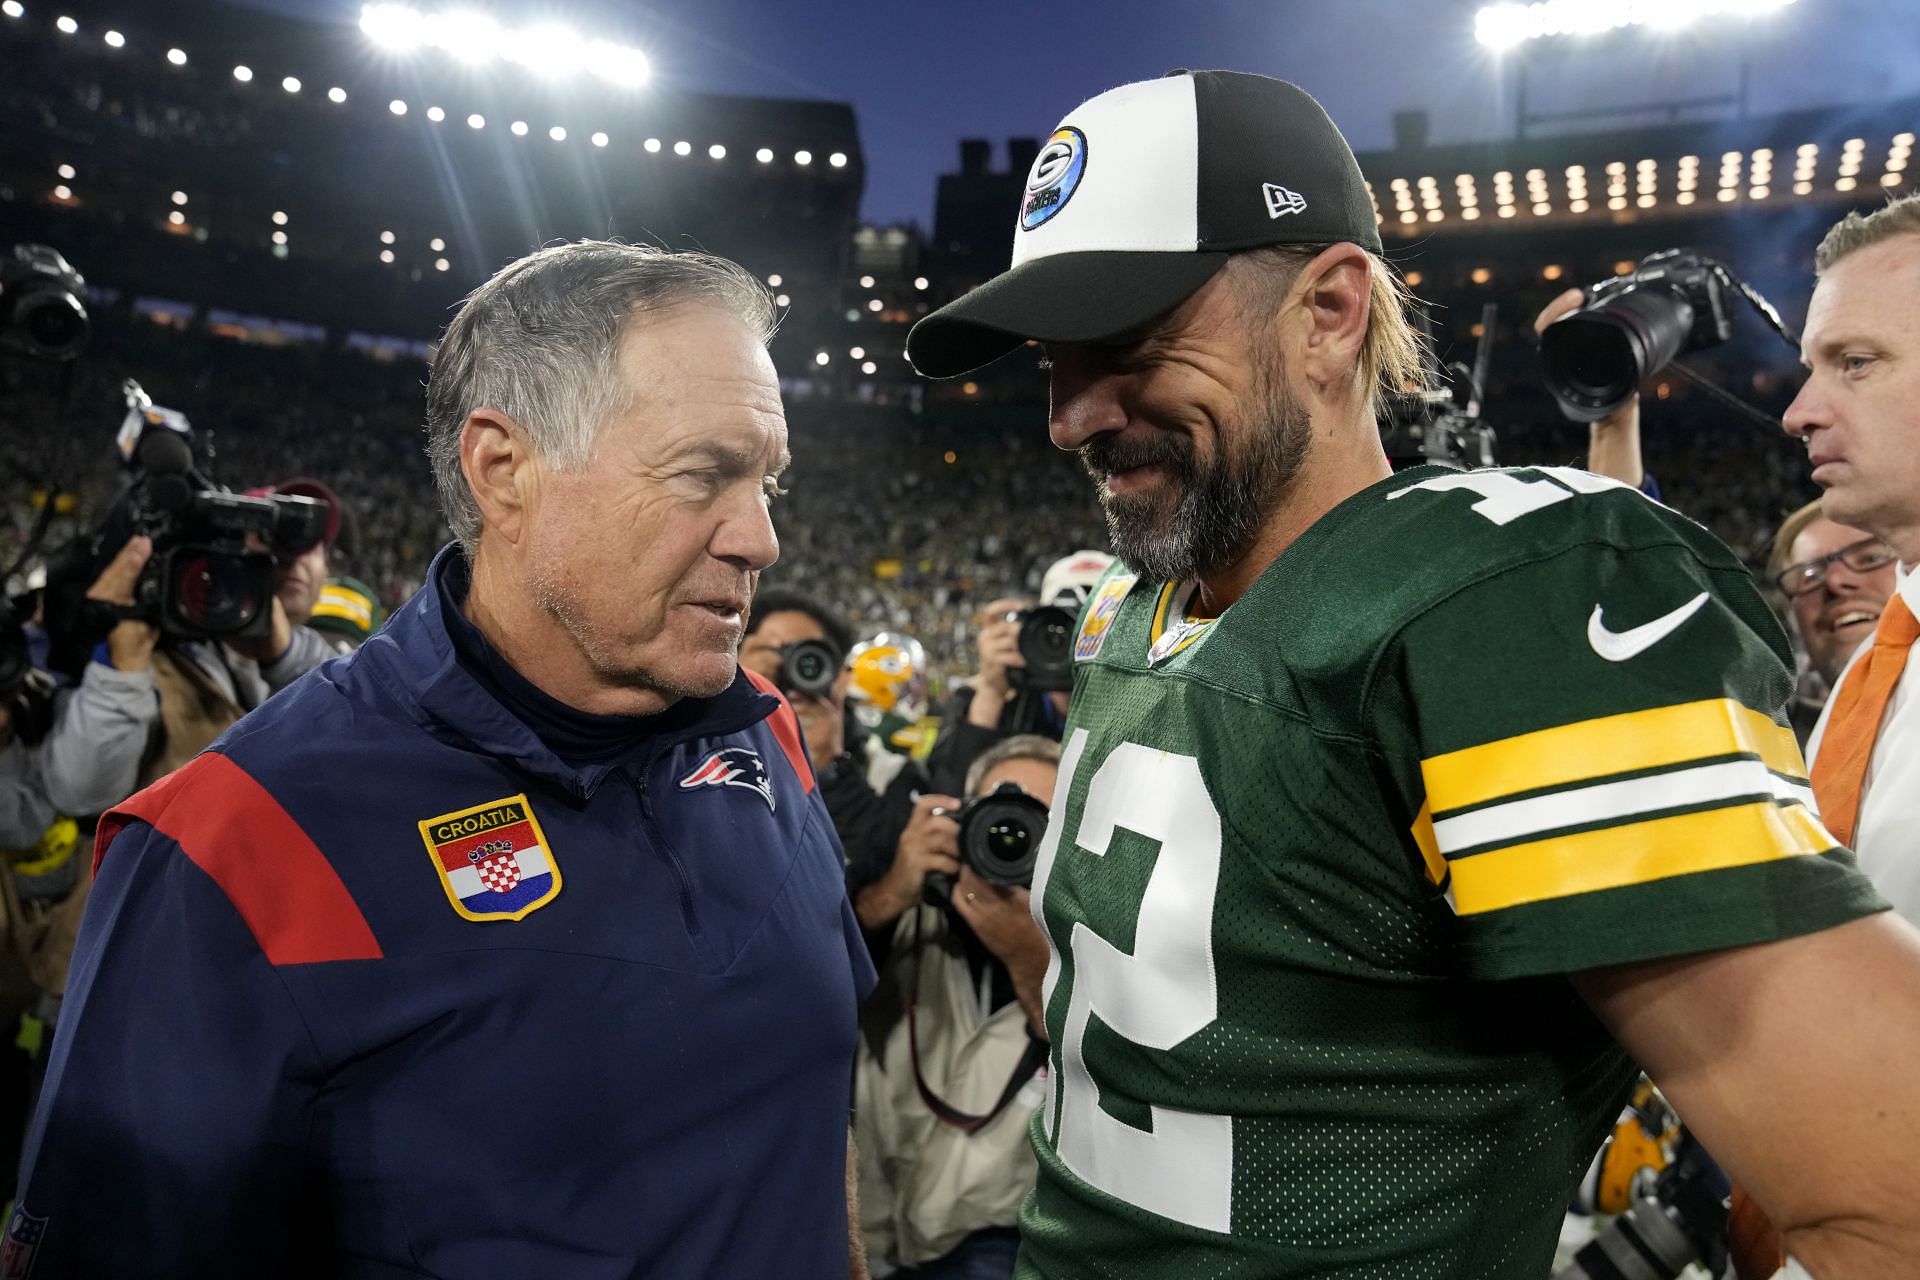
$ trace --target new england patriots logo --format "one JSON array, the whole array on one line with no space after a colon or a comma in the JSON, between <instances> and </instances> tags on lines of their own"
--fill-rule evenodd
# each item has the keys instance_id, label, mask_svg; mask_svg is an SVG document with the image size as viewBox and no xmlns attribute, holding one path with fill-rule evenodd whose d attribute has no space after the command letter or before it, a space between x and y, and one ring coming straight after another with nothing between
<instances>
[{"instance_id":1,"label":"new england patriots logo","mask_svg":"<svg viewBox=\"0 0 1920 1280\"><path fill-rule=\"evenodd\" d=\"M770 777L762 758L752 748L732 747L715 752L678 784L681 789L690 790L706 787L728 786L751 790L763 797L772 811L777 806Z\"/></svg>"}]
</instances>

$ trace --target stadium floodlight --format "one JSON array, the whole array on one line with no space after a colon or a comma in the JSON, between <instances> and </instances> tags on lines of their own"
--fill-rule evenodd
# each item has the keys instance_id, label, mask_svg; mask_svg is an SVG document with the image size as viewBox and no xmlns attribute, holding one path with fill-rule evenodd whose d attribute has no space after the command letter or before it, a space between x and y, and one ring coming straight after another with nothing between
<instances>
[{"instance_id":1,"label":"stadium floodlight","mask_svg":"<svg viewBox=\"0 0 1920 1280\"><path fill-rule=\"evenodd\" d=\"M488 16L468 11L449 11L429 20L430 42L461 62L474 66L499 56L503 47L505 34L499 24Z\"/></svg>"},{"instance_id":2,"label":"stadium floodlight","mask_svg":"<svg viewBox=\"0 0 1920 1280\"><path fill-rule=\"evenodd\" d=\"M510 45L503 47L503 55L526 68L537 76L557 79L577 73L585 67L587 59L587 42L571 28L555 23L541 23L513 34Z\"/></svg>"},{"instance_id":3,"label":"stadium floodlight","mask_svg":"<svg viewBox=\"0 0 1920 1280\"><path fill-rule=\"evenodd\" d=\"M443 109L436 105L428 108L426 115L430 122L439 123L445 121L445 113Z\"/></svg>"},{"instance_id":4,"label":"stadium floodlight","mask_svg":"<svg viewBox=\"0 0 1920 1280\"><path fill-rule=\"evenodd\" d=\"M868 375L874 375L877 371L877 366L876 362L870 360L862 363L861 368L862 373Z\"/></svg>"},{"instance_id":5,"label":"stadium floodlight","mask_svg":"<svg viewBox=\"0 0 1920 1280\"><path fill-rule=\"evenodd\" d=\"M389 104L389 111L396 116L405 116L409 110L408 105L404 100L398 99L394 99Z\"/></svg>"},{"instance_id":6,"label":"stadium floodlight","mask_svg":"<svg viewBox=\"0 0 1920 1280\"><path fill-rule=\"evenodd\" d=\"M849 357L855 360L861 360L865 358L865 351L863 347L855 346L849 350Z\"/></svg>"},{"instance_id":7,"label":"stadium floodlight","mask_svg":"<svg viewBox=\"0 0 1920 1280\"><path fill-rule=\"evenodd\" d=\"M397 238L394 232L390 230L385 230L380 233L380 241L385 245L393 245Z\"/></svg>"},{"instance_id":8,"label":"stadium floodlight","mask_svg":"<svg viewBox=\"0 0 1920 1280\"><path fill-rule=\"evenodd\" d=\"M123 34L116 30L110 30L104 33L103 40L108 46L117 49L125 46L126 40Z\"/></svg>"},{"instance_id":9,"label":"stadium floodlight","mask_svg":"<svg viewBox=\"0 0 1920 1280\"><path fill-rule=\"evenodd\" d=\"M390 264L394 263L396 255L391 249L383 249L379 255L379 260L384 264Z\"/></svg>"},{"instance_id":10,"label":"stadium floodlight","mask_svg":"<svg viewBox=\"0 0 1920 1280\"><path fill-rule=\"evenodd\" d=\"M930 281L928 277L921 276L914 279L914 287L918 290L923 291L930 287Z\"/></svg>"},{"instance_id":11,"label":"stadium floodlight","mask_svg":"<svg viewBox=\"0 0 1920 1280\"><path fill-rule=\"evenodd\" d=\"M467 118L467 123L471 129L479 130L484 128L486 122L484 116L478 113L472 113Z\"/></svg>"},{"instance_id":12,"label":"stadium floodlight","mask_svg":"<svg viewBox=\"0 0 1920 1280\"><path fill-rule=\"evenodd\" d=\"M18 19L24 16L25 12L24 6L17 0L4 0L4 3L0 3L0 12L10 18Z\"/></svg>"},{"instance_id":13,"label":"stadium floodlight","mask_svg":"<svg viewBox=\"0 0 1920 1280\"><path fill-rule=\"evenodd\" d=\"M831 362L831 357L829 353L825 351L821 351L816 354L815 359L816 365L823 367L827 366Z\"/></svg>"},{"instance_id":14,"label":"stadium floodlight","mask_svg":"<svg viewBox=\"0 0 1920 1280\"><path fill-rule=\"evenodd\" d=\"M728 152L724 145L715 143L711 145L708 150L709 157L715 160L723 160Z\"/></svg>"},{"instance_id":15,"label":"stadium floodlight","mask_svg":"<svg viewBox=\"0 0 1920 1280\"><path fill-rule=\"evenodd\" d=\"M841 152L834 152L829 157L829 164L835 168L844 168L848 162L848 158L846 154Z\"/></svg>"},{"instance_id":16,"label":"stadium floodlight","mask_svg":"<svg viewBox=\"0 0 1920 1280\"><path fill-rule=\"evenodd\" d=\"M884 304L882 300L878 298L869 299L868 306L868 310L873 313L880 313L884 308Z\"/></svg>"},{"instance_id":17,"label":"stadium floodlight","mask_svg":"<svg viewBox=\"0 0 1920 1280\"><path fill-rule=\"evenodd\" d=\"M168 224L177 227L186 225L186 219L184 214L176 210L169 213L168 218Z\"/></svg>"},{"instance_id":18,"label":"stadium floodlight","mask_svg":"<svg viewBox=\"0 0 1920 1280\"><path fill-rule=\"evenodd\" d=\"M783 282L783 278L779 273L771 274L767 277L767 284L771 287L778 288Z\"/></svg>"},{"instance_id":19,"label":"stadium floodlight","mask_svg":"<svg viewBox=\"0 0 1920 1280\"><path fill-rule=\"evenodd\" d=\"M377 3L363 6L359 25L363 33L380 46L398 52L404 52L419 47L424 41L426 30L424 15L409 6L389 3Z\"/></svg>"},{"instance_id":20,"label":"stadium floodlight","mask_svg":"<svg viewBox=\"0 0 1920 1280\"><path fill-rule=\"evenodd\" d=\"M786 308L790 306L791 302L789 295L782 293L776 296L775 301L777 306L781 308Z\"/></svg>"},{"instance_id":21,"label":"stadium floodlight","mask_svg":"<svg viewBox=\"0 0 1920 1280\"><path fill-rule=\"evenodd\" d=\"M450 261L446 258L442 257L436 259L434 264L436 271L445 272L450 269Z\"/></svg>"},{"instance_id":22,"label":"stadium floodlight","mask_svg":"<svg viewBox=\"0 0 1920 1280\"><path fill-rule=\"evenodd\" d=\"M243 83L249 83L253 78L253 71L245 64L234 66L232 73L234 80Z\"/></svg>"},{"instance_id":23,"label":"stadium floodlight","mask_svg":"<svg viewBox=\"0 0 1920 1280\"><path fill-rule=\"evenodd\" d=\"M430 240L429 245L430 250L436 253L441 253L445 251L446 244L443 238L437 237Z\"/></svg>"},{"instance_id":24,"label":"stadium floodlight","mask_svg":"<svg viewBox=\"0 0 1920 1280\"><path fill-rule=\"evenodd\" d=\"M57 186L53 189L53 193L56 198L62 200L70 200L72 197L72 190L67 186L62 184Z\"/></svg>"},{"instance_id":25,"label":"stadium floodlight","mask_svg":"<svg viewBox=\"0 0 1920 1280\"><path fill-rule=\"evenodd\" d=\"M288 234L284 231L276 230L271 237L273 243L277 245L284 245L288 243Z\"/></svg>"},{"instance_id":26,"label":"stadium floodlight","mask_svg":"<svg viewBox=\"0 0 1920 1280\"><path fill-rule=\"evenodd\" d=\"M334 86L328 90L327 96L330 101L336 104L344 104L347 100L347 93L342 87Z\"/></svg>"},{"instance_id":27,"label":"stadium floodlight","mask_svg":"<svg viewBox=\"0 0 1920 1280\"><path fill-rule=\"evenodd\" d=\"M644 150L650 153L658 153L661 149L662 145L660 139L654 137L650 137L644 140L643 146Z\"/></svg>"},{"instance_id":28,"label":"stadium floodlight","mask_svg":"<svg viewBox=\"0 0 1920 1280\"><path fill-rule=\"evenodd\" d=\"M756 151L756 158L761 164L771 163L774 158L774 152L769 148L762 147Z\"/></svg>"},{"instance_id":29,"label":"stadium floodlight","mask_svg":"<svg viewBox=\"0 0 1920 1280\"><path fill-rule=\"evenodd\" d=\"M875 283L875 278L871 275L864 275L860 278L859 283L862 288L872 288Z\"/></svg>"},{"instance_id":30,"label":"stadium floodlight","mask_svg":"<svg viewBox=\"0 0 1920 1280\"><path fill-rule=\"evenodd\" d=\"M566 140L567 132L564 127L557 125L550 128L549 133L549 137L556 142L562 142Z\"/></svg>"},{"instance_id":31,"label":"stadium floodlight","mask_svg":"<svg viewBox=\"0 0 1920 1280\"><path fill-rule=\"evenodd\" d=\"M172 202L178 206L185 206L189 201L189 196L183 191L177 190L172 193L171 198Z\"/></svg>"},{"instance_id":32,"label":"stadium floodlight","mask_svg":"<svg viewBox=\"0 0 1920 1280\"><path fill-rule=\"evenodd\" d=\"M56 19L56 28L63 34L72 35L78 33L78 22L70 16L62 15Z\"/></svg>"},{"instance_id":33,"label":"stadium floodlight","mask_svg":"<svg viewBox=\"0 0 1920 1280\"><path fill-rule=\"evenodd\" d=\"M1665 31L1679 30L1710 18L1756 18L1790 6L1795 0L1539 0L1533 3L1500 3L1482 7L1475 15L1475 40L1496 50L1509 50L1530 40L1567 36L1593 36L1632 26L1644 26Z\"/></svg>"},{"instance_id":34,"label":"stadium floodlight","mask_svg":"<svg viewBox=\"0 0 1920 1280\"><path fill-rule=\"evenodd\" d=\"M287 214L283 211L275 211L271 216L271 221L278 226L284 226L288 224L289 218Z\"/></svg>"},{"instance_id":35,"label":"stadium floodlight","mask_svg":"<svg viewBox=\"0 0 1920 1280\"><path fill-rule=\"evenodd\" d=\"M526 122L519 120L514 120L510 126L510 130L515 136L522 137L526 136L529 131L529 127Z\"/></svg>"},{"instance_id":36,"label":"stadium floodlight","mask_svg":"<svg viewBox=\"0 0 1920 1280\"><path fill-rule=\"evenodd\" d=\"M296 94L302 89L302 82L295 76L286 76L281 83L283 90L290 94Z\"/></svg>"},{"instance_id":37,"label":"stadium floodlight","mask_svg":"<svg viewBox=\"0 0 1920 1280\"><path fill-rule=\"evenodd\" d=\"M590 136L591 143L596 147L603 148L609 145L610 139L608 134L603 131L597 131Z\"/></svg>"},{"instance_id":38,"label":"stadium floodlight","mask_svg":"<svg viewBox=\"0 0 1920 1280\"><path fill-rule=\"evenodd\" d=\"M691 143L685 140L675 141L673 149L676 154L684 157L690 155L692 150Z\"/></svg>"},{"instance_id":39,"label":"stadium floodlight","mask_svg":"<svg viewBox=\"0 0 1920 1280\"><path fill-rule=\"evenodd\" d=\"M811 164L813 158L811 152L806 150L799 150L794 155L794 160L795 164L803 167Z\"/></svg>"},{"instance_id":40,"label":"stadium floodlight","mask_svg":"<svg viewBox=\"0 0 1920 1280\"><path fill-rule=\"evenodd\" d=\"M650 79L651 67L648 58L641 50L604 40L593 40L587 45L586 65L589 72L603 80L620 87L635 88L645 84Z\"/></svg>"},{"instance_id":41,"label":"stadium floodlight","mask_svg":"<svg viewBox=\"0 0 1920 1280\"><path fill-rule=\"evenodd\" d=\"M57 171L58 175L61 179L70 181L76 178L77 172L72 164L64 164L59 165Z\"/></svg>"},{"instance_id":42,"label":"stadium floodlight","mask_svg":"<svg viewBox=\"0 0 1920 1280\"><path fill-rule=\"evenodd\" d=\"M170 48L167 52L166 57L168 62L177 67L186 65L188 59L187 54L179 48Z\"/></svg>"}]
</instances>

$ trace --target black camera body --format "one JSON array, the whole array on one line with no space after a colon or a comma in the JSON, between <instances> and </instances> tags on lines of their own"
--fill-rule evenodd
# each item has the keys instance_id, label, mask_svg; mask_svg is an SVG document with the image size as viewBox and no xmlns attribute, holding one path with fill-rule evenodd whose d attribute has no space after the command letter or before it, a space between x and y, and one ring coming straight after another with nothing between
<instances>
[{"instance_id":1,"label":"black camera body","mask_svg":"<svg viewBox=\"0 0 1920 1280\"><path fill-rule=\"evenodd\" d=\"M829 698L845 658L832 643L824 639L803 639L780 648L781 666L775 681L777 688L784 694L798 693L821 699Z\"/></svg>"},{"instance_id":2,"label":"black camera body","mask_svg":"<svg viewBox=\"0 0 1920 1280\"><path fill-rule=\"evenodd\" d=\"M278 568L324 540L330 515L326 504L307 497L284 495L249 497L216 486L194 466L191 428L181 415L155 406L136 382L127 381L128 414L120 433L120 448L129 473L128 483L100 529L86 543L86 564L61 574L70 585L97 577L130 537L144 535L153 541L153 553L135 588L131 608L89 601L68 601L65 628L83 637L104 635L123 616L152 622L166 635L183 641L265 634L270 625Z\"/></svg>"},{"instance_id":3,"label":"black camera body","mask_svg":"<svg viewBox=\"0 0 1920 1280\"><path fill-rule=\"evenodd\" d=\"M971 799L953 814L959 825L960 860L985 882L1002 887L1029 887L1049 818L1047 805L1010 781L1001 783L993 792ZM923 891L927 901L935 905L948 905L955 882L952 876L934 872L926 878Z\"/></svg>"},{"instance_id":4,"label":"black camera body","mask_svg":"<svg viewBox=\"0 0 1920 1280\"><path fill-rule=\"evenodd\" d=\"M1019 624L1017 646L1026 666L1022 668L1009 668L1008 681L1017 689L1037 692L1070 691L1073 685L1073 665L1072 654L1077 618L1075 611L1057 604L1044 604L1014 613L1008 619Z\"/></svg>"},{"instance_id":5,"label":"black camera body","mask_svg":"<svg viewBox=\"0 0 1920 1280\"><path fill-rule=\"evenodd\" d=\"M1566 416L1577 422L1595 422L1616 410L1635 394L1641 382L1677 357L1719 345L1731 337L1730 295L1736 287L1723 264L1685 249L1669 249L1647 256L1632 273L1594 285L1588 302L1547 327L1540 339L1540 367L1546 386Z\"/></svg>"},{"instance_id":6,"label":"black camera body","mask_svg":"<svg viewBox=\"0 0 1920 1280\"><path fill-rule=\"evenodd\" d=\"M37 358L64 362L76 358L86 346L91 329L83 302L84 278L53 247L26 243L15 246L11 255L0 259L0 346Z\"/></svg>"}]
</instances>

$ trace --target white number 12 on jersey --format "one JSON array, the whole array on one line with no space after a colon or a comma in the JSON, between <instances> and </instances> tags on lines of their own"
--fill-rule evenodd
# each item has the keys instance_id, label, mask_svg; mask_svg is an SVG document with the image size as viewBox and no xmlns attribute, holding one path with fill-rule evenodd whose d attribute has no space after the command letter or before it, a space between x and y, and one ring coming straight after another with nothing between
<instances>
[{"instance_id":1,"label":"white number 12 on jersey","mask_svg":"<svg viewBox=\"0 0 1920 1280\"><path fill-rule=\"evenodd\" d=\"M1210 1025L1218 1015L1211 925L1220 871L1222 825L1195 758L1126 742L1102 762L1089 785L1076 832L1064 833L1069 795L1089 732L1076 728L1063 752L1050 823L1038 855L1030 901L1044 933L1046 885L1058 858L1104 858L1116 828L1159 842L1160 849L1140 904L1132 954L1121 951L1083 922L1073 923L1070 942L1074 977L1059 1048L1060 1076L1047 1099L1043 1123L1062 1162L1084 1181L1139 1208L1193 1226L1224 1233L1230 1229L1233 1155L1232 1117L1151 1106L1152 1132L1118 1121L1099 1106L1099 1089L1085 1063L1084 1039L1091 1014L1134 1045L1169 1051ZM1043 997L1049 1009L1061 972L1061 954L1054 945Z\"/></svg>"}]
</instances>

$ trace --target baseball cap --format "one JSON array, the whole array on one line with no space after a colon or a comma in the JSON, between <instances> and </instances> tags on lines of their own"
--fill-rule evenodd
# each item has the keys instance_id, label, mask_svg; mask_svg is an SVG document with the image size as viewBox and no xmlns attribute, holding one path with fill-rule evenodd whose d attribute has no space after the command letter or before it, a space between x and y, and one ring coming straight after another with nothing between
<instances>
[{"instance_id":1,"label":"baseball cap","mask_svg":"<svg viewBox=\"0 0 1920 1280\"><path fill-rule=\"evenodd\" d=\"M359 580L345 576L329 578L322 590L307 625L314 630L343 637L355 643L363 642L376 632L385 619L385 613L372 590Z\"/></svg>"},{"instance_id":2,"label":"baseball cap","mask_svg":"<svg viewBox=\"0 0 1920 1280\"><path fill-rule=\"evenodd\" d=\"M1015 215L1012 266L1008 271L922 319L910 333L906 349L917 371L932 377L955 377L1009 353L1029 341L1085 342L1103 339L1143 324L1177 306L1221 269L1233 252L1274 245L1349 242L1382 253L1374 204L1350 147L1317 101L1292 83L1244 72L1183 70L1104 92L1071 112L1038 150Z\"/></svg>"},{"instance_id":3,"label":"baseball cap","mask_svg":"<svg viewBox=\"0 0 1920 1280\"><path fill-rule=\"evenodd\" d=\"M1083 605L1114 560L1113 555L1093 549L1082 549L1056 561L1044 573L1039 597L1042 604L1057 603L1063 595L1072 597L1077 605Z\"/></svg>"}]
</instances>

